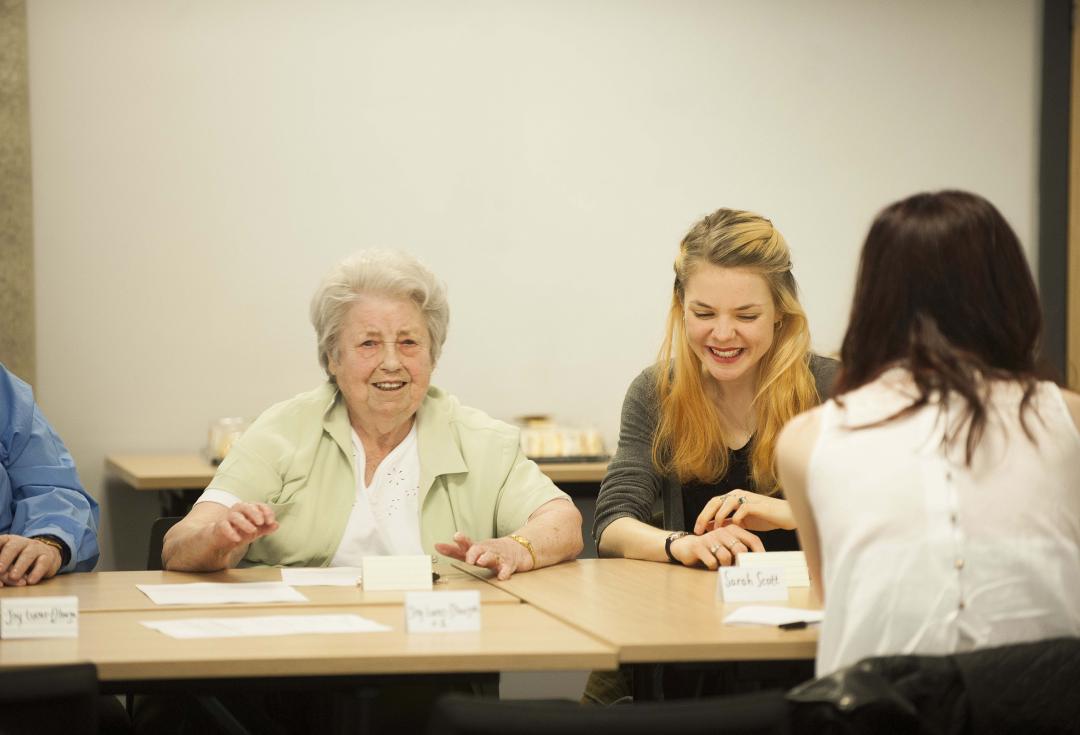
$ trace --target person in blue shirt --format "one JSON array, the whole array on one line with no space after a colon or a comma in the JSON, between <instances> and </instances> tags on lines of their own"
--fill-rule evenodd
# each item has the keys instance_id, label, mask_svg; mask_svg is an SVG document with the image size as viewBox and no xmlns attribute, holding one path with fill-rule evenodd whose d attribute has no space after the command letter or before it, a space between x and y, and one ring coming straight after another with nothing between
<instances>
[{"instance_id":1,"label":"person in blue shirt","mask_svg":"<svg viewBox=\"0 0 1080 735\"><path fill-rule=\"evenodd\" d=\"M31 387L0 364L0 513L0 586L32 585L63 572L90 571L99 559L98 534L99 505L84 489L79 479L71 455L36 405Z\"/></svg>"}]
</instances>

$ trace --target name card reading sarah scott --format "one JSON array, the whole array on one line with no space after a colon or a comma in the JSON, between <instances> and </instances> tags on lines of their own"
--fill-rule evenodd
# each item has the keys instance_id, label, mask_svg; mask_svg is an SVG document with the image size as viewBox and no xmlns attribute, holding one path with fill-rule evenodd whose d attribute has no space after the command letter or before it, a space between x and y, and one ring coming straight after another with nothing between
<instances>
[{"instance_id":1,"label":"name card reading sarah scott","mask_svg":"<svg viewBox=\"0 0 1080 735\"><path fill-rule=\"evenodd\" d=\"M717 598L723 602L770 601L788 601L788 586L785 576L785 570L781 567L721 567L718 571Z\"/></svg>"},{"instance_id":2,"label":"name card reading sarah scott","mask_svg":"<svg viewBox=\"0 0 1080 735\"><path fill-rule=\"evenodd\" d=\"M475 590L449 592L407 592L405 604L406 628L408 633L467 632L480 630L480 592Z\"/></svg>"},{"instance_id":3,"label":"name card reading sarah scott","mask_svg":"<svg viewBox=\"0 0 1080 735\"><path fill-rule=\"evenodd\" d=\"M56 597L25 597L0 600L0 638L8 639L27 638L78 637L78 598L74 596L58 596Z\"/></svg>"},{"instance_id":4,"label":"name card reading sarah scott","mask_svg":"<svg viewBox=\"0 0 1080 735\"><path fill-rule=\"evenodd\" d=\"M364 591L431 590L433 585L432 566L431 556L426 555L398 555L394 556L367 556L362 559L361 584Z\"/></svg>"}]
</instances>

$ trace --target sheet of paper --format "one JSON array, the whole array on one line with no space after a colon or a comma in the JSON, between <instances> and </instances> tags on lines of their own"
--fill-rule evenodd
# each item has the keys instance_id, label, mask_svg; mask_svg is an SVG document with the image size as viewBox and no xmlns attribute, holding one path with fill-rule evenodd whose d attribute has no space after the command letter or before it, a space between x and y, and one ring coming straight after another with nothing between
<instances>
[{"instance_id":1,"label":"sheet of paper","mask_svg":"<svg viewBox=\"0 0 1080 735\"><path fill-rule=\"evenodd\" d=\"M775 626L796 622L817 623L823 619L823 612L819 610L774 606L761 606L747 605L737 609L725 617L722 623L730 625L749 625L753 624Z\"/></svg>"},{"instance_id":2,"label":"sheet of paper","mask_svg":"<svg viewBox=\"0 0 1080 735\"><path fill-rule=\"evenodd\" d=\"M364 633L390 631L389 627L359 616L350 614L329 615L291 615L213 618L194 618L159 621L142 621L142 625L174 638L180 639L292 635L304 634Z\"/></svg>"},{"instance_id":3,"label":"sheet of paper","mask_svg":"<svg viewBox=\"0 0 1080 735\"><path fill-rule=\"evenodd\" d=\"M248 582L243 583L199 583L156 585L141 584L136 586L155 603L161 605L242 603L301 602L307 601L306 597L282 582Z\"/></svg>"},{"instance_id":4,"label":"sheet of paper","mask_svg":"<svg viewBox=\"0 0 1080 735\"><path fill-rule=\"evenodd\" d=\"M354 587L358 585L361 575L361 567L330 567L326 568L281 568L282 583L294 587L301 586L339 586Z\"/></svg>"}]
</instances>

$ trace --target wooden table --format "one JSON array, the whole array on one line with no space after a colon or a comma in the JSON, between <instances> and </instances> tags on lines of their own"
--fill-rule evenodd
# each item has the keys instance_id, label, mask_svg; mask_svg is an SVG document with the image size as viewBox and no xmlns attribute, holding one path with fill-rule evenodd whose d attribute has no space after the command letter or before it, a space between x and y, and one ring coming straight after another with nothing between
<instances>
[{"instance_id":1,"label":"wooden table","mask_svg":"<svg viewBox=\"0 0 1080 735\"><path fill-rule=\"evenodd\" d=\"M448 573L448 589L482 589L482 629L478 633L406 634L401 599L383 600L350 588L303 588L312 601L300 606L157 607L132 587L136 581L249 581L272 578L277 569L249 569L197 575L169 572L122 572L67 575L33 588L0 588L0 597L36 594L78 594L81 603L80 632L77 639L0 640L0 669L88 661L95 663L109 691L188 686L184 681L205 680L215 686L237 680L261 681L266 677L289 677L298 687L306 677L335 677L335 682L385 674L612 669L618 664L813 659L817 638L817 628L785 631L766 626L724 626L722 620L734 607L715 599L716 574L657 562L605 559L576 561L517 575L507 582L497 582L469 567L469 578ZM385 633L190 640L176 640L140 625L140 621L188 617L339 613L348 611L388 624L393 630ZM795 588L787 605L811 607L807 588Z\"/></svg>"},{"instance_id":2,"label":"wooden table","mask_svg":"<svg viewBox=\"0 0 1080 735\"><path fill-rule=\"evenodd\" d=\"M106 474L117 478L135 490L161 492L163 515L170 516L184 515L198 496L198 491L204 491L218 469L199 453L183 454L111 454L105 458ZM598 486L606 471L607 461L583 463L538 463L539 468L555 483L565 487L572 496L581 485ZM595 497L595 487L590 494Z\"/></svg>"},{"instance_id":3,"label":"wooden table","mask_svg":"<svg viewBox=\"0 0 1080 735\"><path fill-rule=\"evenodd\" d=\"M280 569L271 567L254 567L209 573L195 573L164 571L103 572L61 575L34 586L0 588L0 598L9 597L58 596L73 595L79 598L80 612L131 611L156 611L187 610L193 607L239 609L245 607L234 604L159 606L137 588L136 584L180 584L187 583L281 581ZM285 602L272 605L274 609L291 607L336 606L403 605L406 592L399 591L365 591L358 587L303 586L295 588L308 598L308 602ZM432 588L436 591L478 590L483 604L520 604L520 599L448 564L434 565L441 577Z\"/></svg>"},{"instance_id":4,"label":"wooden table","mask_svg":"<svg viewBox=\"0 0 1080 735\"><path fill-rule=\"evenodd\" d=\"M814 659L818 634L816 625L800 630L786 630L765 626L724 626L721 620L737 607L717 601L715 594L717 575L706 570L661 563L621 559L583 559L515 576L506 582L489 582L573 626L617 648L620 663L640 663ZM754 603L818 608L809 600L809 588L793 588L788 603Z\"/></svg>"},{"instance_id":5,"label":"wooden table","mask_svg":"<svg viewBox=\"0 0 1080 735\"><path fill-rule=\"evenodd\" d=\"M227 610L190 609L162 611L87 612L80 615L78 637L70 639L0 640L0 668L52 665L86 661L96 664L100 680L113 683L110 689L137 689L146 682L277 677L353 677L382 674L614 669L616 662L615 649L529 605L483 604L481 631L474 633L412 634L405 632L403 605L315 606L283 611L280 607L236 606ZM140 624L145 621L200 617L238 617L289 614L341 614L348 611L391 627L389 632L204 639L174 639Z\"/></svg>"},{"instance_id":6,"label":"wooden table","mask_svg":"<svg viewBox=\"0 0 1080 735\"><path fill-rule=\"evenodd\" d=\"M107 456L105 460L107 473L118 478L136 490L204 490L218 469L198 453L185 454L115 454ZM537 465L554 483L598 483L602 480L607 467L607 461L582 463L565 463L543 462Z\"/></svg>"}]
</instances>

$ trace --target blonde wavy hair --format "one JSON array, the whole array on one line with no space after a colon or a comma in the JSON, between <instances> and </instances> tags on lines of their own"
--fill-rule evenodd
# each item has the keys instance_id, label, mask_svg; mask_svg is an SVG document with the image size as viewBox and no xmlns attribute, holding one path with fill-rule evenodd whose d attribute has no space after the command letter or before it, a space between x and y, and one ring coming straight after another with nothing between
<instances>
[{"instance_id":1,"label":"blonde wavy hair","mask_svg":"<svg viewBox=\"0 0 1080 735\"><path fill-rule=\"evenodd\" d=\"M820 403L815 382L809 367L810 341L808 322L797 296L797 285L791 271L789 245L768 219L749 212L721 208L695 224L682 241L674 265L675 279L665 338L658 355L656 387L660 402L660 416L652 447L652 460L661 472L674 473L682 484L692 481L714 483L728 471L729 449L725 443L723 420L705 389L705 369L686 338L684 319L684 298L687 281L703 263L725 268L740 268L762 275L769 287L779 321L773 343L758 365L756 391L752 406L756 418L750 457L751 478L754 491L775 496L779 490L773 459L777 436L788 419Z\"/></svg>"}]
</instances>

